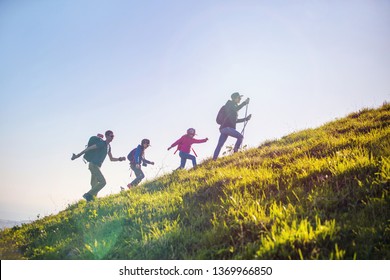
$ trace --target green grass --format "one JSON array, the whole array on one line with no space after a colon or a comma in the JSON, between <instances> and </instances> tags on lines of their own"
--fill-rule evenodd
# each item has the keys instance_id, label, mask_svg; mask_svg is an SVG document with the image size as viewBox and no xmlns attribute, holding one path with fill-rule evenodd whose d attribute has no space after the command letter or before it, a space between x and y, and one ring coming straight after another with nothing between
<instances>
[{"instance_id":1,"label":"green grass","mask_svg":"<svg viewBox=\"0 0 390 280\"><path fill-rule=\"evenodd\" d=\"M141 185L129 191L96 200L90 203L80 201L56 215L45 217L34 222L0 232L0 259L390 259L390 104L385 104L377 109L365 109L319 127L290 134L278 140L268 141L255 148L249 149L214 161L206 160L195 169L177 171Z\"/></svg>"}]
</instances>

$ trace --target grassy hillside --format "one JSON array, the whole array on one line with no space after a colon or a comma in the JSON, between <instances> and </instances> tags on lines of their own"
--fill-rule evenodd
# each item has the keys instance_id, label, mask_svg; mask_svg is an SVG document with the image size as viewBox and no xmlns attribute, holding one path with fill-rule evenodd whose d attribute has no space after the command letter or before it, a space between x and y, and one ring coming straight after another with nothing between
<instances>
[{"instance_id":1,"label":"grassy hillside","mask_svg":"<svg viewBox=\"0 0 390 280\"><path fill-rule=\"evenodd\" d=\"M376 109L365 109L317 128L294 133L275 141L268 141L259 147L221 158L216 161L206 160L195 169L174 172L125 192L96 200L90 203L80 201L56 215L46 217L32 223L0 232L0 259L236 259L390 259L390 103Z\"/></svg>"}]
</instances>

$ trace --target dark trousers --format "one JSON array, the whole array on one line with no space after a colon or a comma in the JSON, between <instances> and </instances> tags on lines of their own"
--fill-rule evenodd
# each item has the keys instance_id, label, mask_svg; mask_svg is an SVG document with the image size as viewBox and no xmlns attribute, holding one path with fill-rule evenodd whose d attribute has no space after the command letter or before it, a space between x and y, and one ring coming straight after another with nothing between
<instances>
[{"instance_id":1,"label":"dark trousers","mask_svg":"<svg viewBox=\"0 0 390 280\"><path fill-rule=\"evenodd\" d=\"M141 165L140 168L137 168L136 165L131 164L130 166L132 170L133 170L136 177L130 184L133 186L137 186L142 180L145 176L141 169Z\"/></svg>"},{"instance_id":2,"label":"dark trousers","mask_svg":"<svg viewBox=\"0 0 390 280\"><path fill-rule=\"evenodd\" d=\"M233 128L228 127L220 129L220 134L221 132L217 146L214 152L213 158L215 161L218 157L221 149L224 144L229 136L233 137L237 139L234 147L233 151L236 152L238 151L243 141L243 135Z\"/></svg>"}]
</instances>

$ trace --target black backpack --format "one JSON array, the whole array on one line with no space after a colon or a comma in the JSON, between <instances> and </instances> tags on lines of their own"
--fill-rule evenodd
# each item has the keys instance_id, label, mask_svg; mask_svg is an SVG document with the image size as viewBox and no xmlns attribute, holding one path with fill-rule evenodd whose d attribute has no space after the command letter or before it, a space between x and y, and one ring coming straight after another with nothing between
<instances>
[{"instance_id":1,"label":"black backpack","mask_svg":"<svg viewBox=\"0 0 390 280\"><path fill-rule=\"evenodd\" d=\"M218 112L216 119L217 124L221 125L225 122L227 117L226 114L225 105L223 105Z\"/></svg>"},{"instance_id":2,"label":"black backpack","mask_svg":"<svg viewBox=\"0 0 390 280\"><path fill-rule=\"evenodd\" d=\"M87 146L88 147L92 146L93 145L97 144L105 140L97 136L91 136L89 140ZM85 153L83 157L87 162L90 162L93 158L93 156L95 151L94 150L90 150Z\"/></svg>"}]
</instances>

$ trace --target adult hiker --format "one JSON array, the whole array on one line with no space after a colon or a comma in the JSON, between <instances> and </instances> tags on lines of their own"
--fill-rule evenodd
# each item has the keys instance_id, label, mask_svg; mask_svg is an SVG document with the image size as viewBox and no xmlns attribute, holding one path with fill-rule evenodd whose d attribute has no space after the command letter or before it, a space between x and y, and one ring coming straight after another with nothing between
<instances>
[{"instance_id":1,"label":"adult hiker","mask_svg":"<svg viewBox=\"0 0 390 280\"><path fill-rule=\"evenodd\" d=\"M141 164L146 167L149 164L154 165L154 162L145 159L145 149L147 149L150 145L150 140L148 139L143 139L140 145L139 145L131 151L128 155L128 160L130 161L130 165L131 169L135 172L136 178L130 183L127 186L129 189L139 184L145 176L141 169Z\"/></svg>"},{"instance_id":2,"label":"adult hiker","mask_svg":"<svg viewBox=\"0 0 390 280\"><path fill-rule=\"evenodd\" d=\"M187 159L191 160L194 168L197 165L195 156L190 154L191 150L193 151L195 155L196 155L195 151L191 148L191 145L195 143L203 143L209 140L207 139L209 138L199 139L194 139L195 133L195 129L191 128L187 129L187 134L184 135L179 139L172 144L168 149L169 150L174 147L178 146L177 150L179 150L179 155L181 159L181 161L180 165L178 169L183 169L185 166Z\"/></svg>"},{"instance_id":3,"label":"adult hiker","mask_svg":"<svg viewBox=\"0 0 390 280\"><path fill-rule=\"evenodd\" d=\"M248 98L240 104L241 98L244 96L236 92L231 95L231 100L228 100L224 106L220 110L217 117L217 123L220 124L220 135L218 143L216 148L214 152L213 158L215 161L218 157L221 149L224 144L229 136L233 137L237 139L233 151L237 152L240 147L243 140L243 134L236 130L236 123L246 122L251 119L251 114L244 118L238 119L238 111L246 105L248 105L250 99Z\"/></svg>"},{"instance_id":4,"label":"adult hiker","mask_svg":"<svg viewBox=\"0 0 390 280\"><path fill-rule=\"evenodd\" d=\"M98 192L106 185L106 181L100 169L108 153L108 155L111 161L125 161L127 157L122 157L116 158L112 156L110 143L113 141L114 133L110 130L105 131L105 140L102 139L103 135L99 134L96 136L92 136L89 140L87 148L82 151L78 154L73 154L71 158L73 160L80 157L84 154L84 159L89 162L89 169L91 173L91 188L88 192L83 195L83 198L90 201L96 197Z\"/></svg>"}]
</instances>

